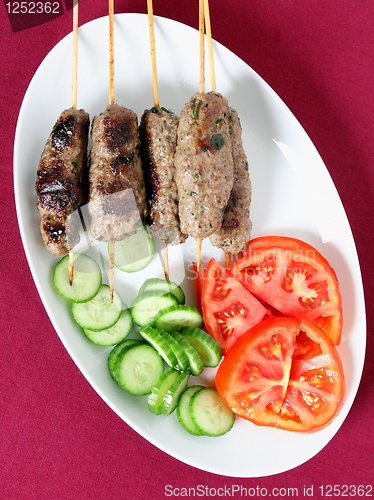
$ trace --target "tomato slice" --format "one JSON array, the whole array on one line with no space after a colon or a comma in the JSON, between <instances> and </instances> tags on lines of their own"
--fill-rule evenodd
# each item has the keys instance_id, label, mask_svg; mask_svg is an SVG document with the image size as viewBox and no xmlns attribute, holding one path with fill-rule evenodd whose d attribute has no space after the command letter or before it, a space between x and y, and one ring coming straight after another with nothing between
<instances>
[{"instance_id":1,"label":"tomato slice","mask_svg":"<svg viewBox=\"0 0 374 500\"><path fill-rule=\"evenodd\" d=\"M279 417L278 428L295 431L308 431L325 427L336 416L343 402L344 394L344 374L340 358L335 348L324 332L303 317L300 327L300 332L297 338L293 356L289 382L286 394Z\"/></svg>"},{"instance_id":2,"label":"tomato slice","mask_svg":"<svg viewBox=\"0 0 374 500\"><path fill-rule=\"evenodd\" d=\"M267 319L256 325L239 339L228 352L218 368L215 381L217 390L225 403L234 413L258 425L271 426L276 426L279 419L278 415L281 409L286 393L290 374L292 355L295 347L296 337L299 332L299 321L294 318L277 317Z\"/></svg>"},{"instance_id":3,"label":"tomato slice","mask_svg":"<svg viewBox=\"0 0 374 500\"><path fill-rule=\"evenodd\" d=\"M249 290L254 295L285 315L295 317L304 316L325 331L334 344L339 344L342 331L342 311L341 298L338 281L334 271L327 261L315 248L300 240L288 237L274 236L264 236L250 241L245 251L245 255L230 266L229 272Z\"/></svg>"},{"instance_id":4,"label":"tomato slice","mask_svg":"<svg viewBox=\"0 0 374 500\"><path fill-rule=\"evenodd\" d=\"M344 395L344 376L342 366L337 351L325 333L306 319L274 317L261 322L240 338L228 352L219 367L216 376L216 387L225 404L237 415L251 421L257 425L271 426L292 431L313 431L326 426L337 414L342 404Z\"/></svg>"},{"instance_id":5,"label":"tomato slice","mask_svg":"<svg viewBox=\"0 0 374 500\"><path fill-rule=\"evenodd\" d=\"M242 285L234 278L227 273L224 267L212 258L208 264L204 274L201 301L202 313L205 327L208 332L220 345L224 353L232 346L239 337L263 319L267 313L267 309Z\"/></svg>"}]
</instances>

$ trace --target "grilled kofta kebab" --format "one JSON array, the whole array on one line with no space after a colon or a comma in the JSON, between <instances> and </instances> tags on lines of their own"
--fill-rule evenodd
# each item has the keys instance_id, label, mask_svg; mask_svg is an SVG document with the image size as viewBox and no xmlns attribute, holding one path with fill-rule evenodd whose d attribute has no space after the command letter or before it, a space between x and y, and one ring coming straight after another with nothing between
<instances>
[{"instance_id":1,"label":"grilled kofta kebab","mask_svg":"<svg viewBox=\"0 0 374 500\"><path fill-rule=\"evenodd\" d=\"M48 139L41 157L37 173L36 190L38 199L37 204L41 217L40 229L46 248L56 255L61 256L67 254L79 241L79 218L68 217L87 202L87 148L89 128L89 116L85 111L71 108L62 112L55 125Z\"/></svg>"},{"instance_id":2,"label":"grilled kofta kebab","mask_svg":"<svg viewBox=\"0 0 374 500\"><path fill-rule=\"evenodd\" d=\"M141 146L141 155L147 194L147 216L146 220L149 232L152 237L159 239L168 244L179 244L184 242L188 236L181 233L178 209L178 202L174 160L177 140L178 117L170 111L158 105L143 113L139 130Z\"/></svg>"},{"instance_id":3,"label":"grilled kofta kebab","mask_svg":"<svg viewBox=\"0 0 374 500\"><path fill-rule=\"evenodd\" d=\"M235 255L244 250L250 239L252 224L250 218L251 188L251 183L248 170L248 163L242 142L242 130L238 113L231 107L228 119L229 119L231 145L232 145L234 177L233 184L229 200L223 215L222 226L216 232L209 236L211 243L215 246L222 249L226 254L231 254Z\"/></svg>"},{"instance_id":4,"label":"grilled kofta kebab","mask_svg":"<svg viewBox=\"0 0 374 500\"><path fill-rule=\"evenodd\" d=\"M189 235L197 239L202 239L209 236L220 228L222 223L222 214L228 202L233 184L233 164L232 149L229 132L229 107L228 102L221 94L214 92L196 93L184 107L179 120L177 149L175 157L176 179L179 201L179 214L182 233Z\"/></svg>"},{"instance_id":5,"label":"grilled kofta kebab","mask_svg":"<svg viewBox=\"0 0 374 500\"><path fill-rule=\"evenodd\" d=\"M236 111L231 108L228 116L230 131L230 139L232 148L233 160L233 185L228 202L223 214L222 225L216 232L209 236L211 243L215 246L224 250L225 254L225 265L229 266L229 254L235 255L244 249L249 240L252 226L249 216L250 214L251 192L251 183L248 171L248 162L243 148L242 139L242 131L239 117ZM209 58L210 73L212 90L216 92L212 38L209 9L209 0L204 0L203 13L205 20Z\"/></svg>"},{"instance_id":6,"label":"grilled kofta kebab","mask_svg":"<svg viewBox=\"0 0 374 500\"><path fill-rule=\"evenodd\" d=\"M92 217L91 228L92 235L95 239L108 242L113 241L118 241L136 232L142 217L146 215L145 187L140 155L140 150L137 115L131 110L116 104L112 104L107 106L104 112L93 119L91 135L93 144L90 155L89 178L89 211Z\"/></svg>"}]
</instances>

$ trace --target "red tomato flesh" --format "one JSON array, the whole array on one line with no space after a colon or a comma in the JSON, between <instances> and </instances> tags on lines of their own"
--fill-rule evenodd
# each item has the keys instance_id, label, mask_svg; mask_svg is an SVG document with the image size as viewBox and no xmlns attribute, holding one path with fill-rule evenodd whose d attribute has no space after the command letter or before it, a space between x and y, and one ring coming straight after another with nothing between
<instances>
[{"instance_id":1,"label":"red tomato flesh","mask_svg":"<svg viewBox=\"0 0 374 500\"><path fill-rule=\"evenodd\" d=\"M263 321L241 336L228 352L219 367L216 376L216 387L225 404L237 415L251 421L257 425L270 426L293 431L311 431L324 427L336 416L343 402L344 390L344 376L342 366L337 351L323 331L304 318L274 317Z\"/></svg>"},{"instance_id":2,"label":"red tomato flesh","mask_svg":"<svg viewBox=\"0 0 374 500\"><path fill-rule=\"evenodd\" d=\"M321 330L307 320L302 319L293 357L288 387L280 415L279 428L296 431L302 431L320 428L326 426L338 412L343 402L344 392L344 375L342 365L338 354L331 342Z\"/></svg>"},{"instance_id":3,"label":"red tomato flesh","mask_svg":"<svg viewBox=\"0 0 374 500\"><path fill-rule=\"evenodd\" d=\"M274 236L265 236L250 241L243 257L230 266L229 272L239 281L254 295L285 315L295 317L304 316L325 331L334 344L338 344L341 338L342 328L342 313L341 298L338 281L335 273L327 261L316 249L304 242L293 238Z\"/></svg>"},{"instance_id":4,"label":"red tomato flesh","mask_svg":"<svg viewBox=\"0 0 374 500\"><path fill-rule=\"evenodd\" d=\"M242 285L234 278L227 273L223 266L213 259L211 259L205 271L204 275L201 298L202 313L205 327L208 332L220 345L224 354L234 343L239 337L263 319L267 313L267 309Z\"/></svg>"}]
</instances>

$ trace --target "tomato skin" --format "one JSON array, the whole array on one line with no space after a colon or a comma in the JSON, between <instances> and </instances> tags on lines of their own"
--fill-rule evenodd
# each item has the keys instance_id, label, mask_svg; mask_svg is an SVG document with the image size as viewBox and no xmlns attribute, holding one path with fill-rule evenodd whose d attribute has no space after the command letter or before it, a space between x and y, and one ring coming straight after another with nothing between
<instances>
[{"instance_id":1,"label":"tomato skin","mask_svg":"<svg viewBox=\"0 0 374 500\"><path fill-rule=\"evenodd\" d=\"M276 246L282 248L286 250L298 250L307 253L309 252L331 269L336 278L335 271L331 267L327 259L311 245L302 240L296 238L276 235L274 236L268 235L255 238L249 241L247 247L243 252L244 256L262 248L266 248Z\"/></svg>"},{"instance_id":2,"label":"tomato skin","mask_svg":"<svg viewBox=\"0 0 374 500\"><path fill-rule=\"evenodd\" d=\"M290 431L307 432L318 430L328 425L338 413L343 403L344 395L344 375L342 365L336 349L324 332L305 318L298 319L277 317L265 320L257 325L240 338L228 352L219 367L216 376L216 387L225 404L237 415L259 425L270 426ZM272 371L266 368L266 361L258 356L259 346L266 347L277 331L284 341L283 355L278 357L278 378L269 376Z\"/></svg>"},{"instance_id":3,"label":"tomato skin","mask_svg":"<svg viewBox=\"0 0 374 500\"><path fill-rule=\"evenodd\" d=\"M234 278L227 273L224 267L212 258L208 264L204 274L203 284L201 298L201 305L204 322L204 326L208 333L219 343L224 355L241 335L258 323L264 318L268 311L249 291Z\"/></svg>"},{"instance_id":4,"label":"tomato skin","mask_svg":"<svg viewBox=\"0 0 374 500\"><path fill-rule=\"evenodd\" d=\"M279 236L265 236L251 240L248 244L243 257L232 264L228 271L249 290L253 295L267 303L282 314L295 317L304 316L324 330L334 344L339 344L342 332L342 310L340 290L336 274L326 259L312 246L298 239Z\"/></svg>"}]
</instances>

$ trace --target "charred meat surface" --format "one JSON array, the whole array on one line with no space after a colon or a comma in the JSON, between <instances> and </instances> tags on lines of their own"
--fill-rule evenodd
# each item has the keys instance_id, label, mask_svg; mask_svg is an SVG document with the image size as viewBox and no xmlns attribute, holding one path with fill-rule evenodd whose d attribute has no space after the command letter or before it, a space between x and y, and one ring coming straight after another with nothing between
<instances>
[{"instance_id":1,"label":"charred meat surface","mask_svg":"<svg viewBox=\"0 0 374 500\"><path fill-rule=\"evenodd\" d=\"M248 161L243 147L242 138L242 130L238 113L231 107L229 116L230 132L234 165L234 179L233 186L227 206L224 212L221 228L209 237L212 244L217 247L223 249L225 253L237 254L245 248L249 240L252 227L250 219L251 187L251 183L248 168Z\"/></svg>"},{"instance_id":2,"label":"charred meat surface","mask_svg":"<svg viewBox=\"0 0 374 500\"><path fill-rule=\"evenodd\" d=\"M40 229L46 248L56 255L64 255L79 242L79 225L76 219L69 217L80 207L87 202L87 148L89 128L89 116L84 110L68 109L61 113L48 139L41 157L38 169L36 182L37 204L41 217Z\"/></svg>"},{"instance_id":3,"label":"charred meat surface","mask_svg":"<svg viewBox=\"0 0 374 500\"><path fill-rule=\"evenodd\" d=\"M193 96L183 109L179 120L177 149L175 159L177 185L179 201L179 213L182 233L189 235L195 238L205 238L220 228L222 221L222 214L228 202L233 184L233 167L232 148L229 133L229 106L227 100L220 94L213 92L203 94L198 93Z\"/></svg>"},{"instance_id":4,"label":"charred meat surface","mask_svg":"<svg viewBox=\"0 0 374 500\"><path fill-rule=\"evenodd\" d=\"M177 244L182 243L186 240L187 236L181 233L178 209L178 199L174 163L177 139L178 116L165 108L155 107L144 112L141 119L140 128L141 156L146 186L147 204L147 224L150 235L169 244Z\"/></svg>"},{"instance_id":5,"label":"charred meat surface","mask_svg":"<svg viewBox=\"0 0 374 500\"><path fill-rule=\"evenodd\" d=\"M137 115L131 110L118 105L114 104L108 106L104 112L93 119L91 134L93 143L90 156L89 177L89 211L92 217L91 231L93 238L104 241L118 240L135 233L142 218L146 213L145 187L140 152Z\"/></svg>"}]
</instances>

